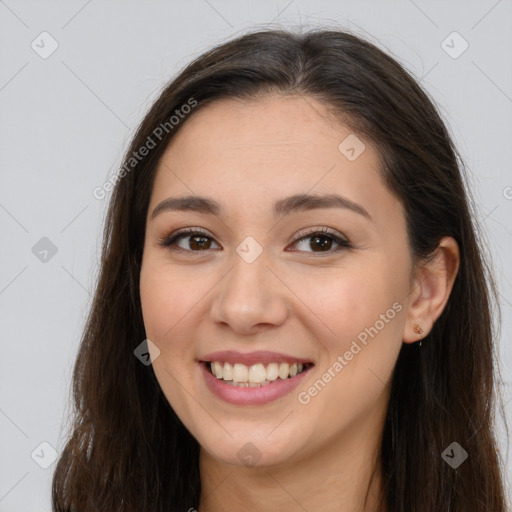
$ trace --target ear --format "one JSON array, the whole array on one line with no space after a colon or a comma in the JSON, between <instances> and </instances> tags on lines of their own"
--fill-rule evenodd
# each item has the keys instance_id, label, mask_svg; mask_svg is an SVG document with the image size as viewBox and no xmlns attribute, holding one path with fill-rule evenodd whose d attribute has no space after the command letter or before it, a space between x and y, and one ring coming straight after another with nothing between
<instances>
[{"instance_id":1,"label":"ear","mask_svg":"<svg viewBox=\"0 0 512 512\"><path fill-rule=\"evenodd\" d=\"M459 268L460 258L458 243L451 237L443 237L432 257L415 268L414 275L411 285L408 310L402 337L404 343L413 343L425 337L430 331L434 323L441 314L449 298Z\"/></svg>"}]
</instances>

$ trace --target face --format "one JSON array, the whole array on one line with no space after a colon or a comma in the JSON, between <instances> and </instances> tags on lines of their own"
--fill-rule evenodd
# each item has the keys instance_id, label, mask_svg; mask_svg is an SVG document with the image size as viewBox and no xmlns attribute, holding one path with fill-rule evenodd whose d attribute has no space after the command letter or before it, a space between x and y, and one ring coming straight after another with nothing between
<instances>
[{"instance_id":1,"label":"face","mask_svg":"<svg viewBox=\"0 0 512 512\"><path fill-rule=\"evenodd\" d=\"M402 204L385 186L379 174L379 155L369 141L330 119L322 104L311 98L271 96L251 101L219 100L192 115L171 142L159 163L149 206L140 283L141 299L147 338L159 349L152 351L154 373L172 408L209 456L223 462L240 465L252 457L261 467L292 463L319 454L323 448L363 430L378 436L389 398L389 382L401 346L410 289L412 265ZM163 201L193 195L196 200L170 204ZM314 195L309 201L285 200L293 195ZM199 195L217 204L213 209L196 199ZM211 366L221 378L211 375L208 362L219 361ZM232 385L249 377L253 384Z\"/></svg>"}]
</instances>

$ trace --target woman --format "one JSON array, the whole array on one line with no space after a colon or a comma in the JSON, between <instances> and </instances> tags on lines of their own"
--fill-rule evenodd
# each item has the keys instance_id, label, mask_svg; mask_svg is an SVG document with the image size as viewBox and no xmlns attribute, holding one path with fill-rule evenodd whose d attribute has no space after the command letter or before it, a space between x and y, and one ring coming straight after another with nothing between
<instances>
[{"instance_id":1,"label":"woman","mask_svg":"<svg viewBox=\"0 0 512 512\"><path fill-rule=\"evenodd\" d=\"M242 36L199 56L166 87L139 127L115 183L106 223L99 281L74 371L75 418L72 430L52 480L54 511L150 511L290 510L418 512L504 512L506 507L499 455L493 429L495 382L491 305L496 293L482 257L463 180L461 160L433 104L411 76L395 61L370 43L342 31L318 30L303 34L271 29Z\"/></svg>"}]
</instances>

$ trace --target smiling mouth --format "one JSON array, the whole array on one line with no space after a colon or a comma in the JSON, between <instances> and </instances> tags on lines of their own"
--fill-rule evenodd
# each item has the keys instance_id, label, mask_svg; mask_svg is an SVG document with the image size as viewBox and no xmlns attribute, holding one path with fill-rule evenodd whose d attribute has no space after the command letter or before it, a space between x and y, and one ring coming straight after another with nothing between
<instances>
[{"instance_id":1,"label":"smiling mouth","mask_svg":"<svg viewBox=\"0 0 512 512\"><path fill-rule=\"evenodd\" d=\"M309 370L315 364L311 363L277 363L273 362L267 364L259 363L248 366L248 365L237 363L232 364L228 362L216 361L203 361L208 371L218 379L229 385L240 387L259 387L268 385L285 380L290 380L299 375Z\"/></svg>"}]
</instances>

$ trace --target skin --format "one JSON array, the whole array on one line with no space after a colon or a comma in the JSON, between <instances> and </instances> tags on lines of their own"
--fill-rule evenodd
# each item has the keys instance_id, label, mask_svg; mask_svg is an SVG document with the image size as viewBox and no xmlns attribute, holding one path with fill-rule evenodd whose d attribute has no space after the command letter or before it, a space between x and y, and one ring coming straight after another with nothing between
<instances>
[{"instance_id":1,"label":"skin","mask_svg":"<svg viewBox=\"0 0 512 512\"><path fill-rule=\"evenodd\" d=\"M199 444L202 494L199 512L234 510L261 511L375 511L382 484L379 454L380 440L389 398L390 380L402 343L412 343L425 337L446 304L458 267L459 256L456 241L443 237L435 258L426 266L414 264L408 244L404 214L400 200L387 189L379 174L379 153L361 136L366 148L356 160L350 162L337 147L352 131L329 116L323 105L310 97L272 95L252 100L219 100L191 115L171 142L159 163L149 206L140 283L145 333L161 352L153 361L154 372L168 401ZM313 361L315 365L300 388L272 403L256 406L238 406L226 403L209 391L196 361L210 352L229 349L244 352L263 350L282 352ZM296 193L341 194L365 208L371 219L348 209L326 208L298 212L276 219L271 215L273 202ZM328 384L306 404L298 402L297 393L308 390L366 328L372 326L397 302L402 308L378 332ZM225 209L221 217L194 212L164 212L151 219L151 211L165 198L194 194L213 198ZM197 237L186 235L177 243L180 254L157 244L160 237L184 227L203 228L211 239L207 250L197 249ZM354 247L336 252L336 242L326 249L312 235L298 242L307 228L330 228L348 239ZM262 255L249 264L234 250L249 235L263 247ZM236 455L250 441L262 456L254 467L246 467ZM421 335L412 330L416 324L424 329Z\"/></svg>"}]
</instances>

